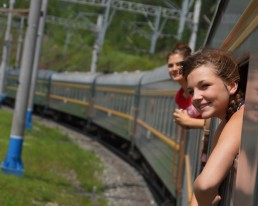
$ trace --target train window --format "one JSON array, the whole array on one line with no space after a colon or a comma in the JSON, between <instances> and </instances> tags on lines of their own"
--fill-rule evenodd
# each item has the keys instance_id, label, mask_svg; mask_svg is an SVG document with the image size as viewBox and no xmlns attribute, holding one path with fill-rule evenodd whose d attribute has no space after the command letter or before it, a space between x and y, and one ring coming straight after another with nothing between
<instances>
[{"instance_id":1,"label":"train window","mask_svg":"<svg viewBox=\"0 0 258 206\"><path fill-rule=\"evenodd\" d=\"M244 93L246 92L247 76L248 76L249 60L249 56L244 55L242 58L238 59L238 63L240 76L241 80L240 78L240 83L239 85L241 89Z\"/></svg>"}]
</instances>

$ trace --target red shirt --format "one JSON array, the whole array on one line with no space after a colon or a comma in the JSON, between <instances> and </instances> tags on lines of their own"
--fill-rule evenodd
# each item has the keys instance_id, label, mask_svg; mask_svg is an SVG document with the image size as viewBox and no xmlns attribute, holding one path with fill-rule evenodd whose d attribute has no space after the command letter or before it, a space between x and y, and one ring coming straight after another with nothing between
<instances>
[{"instance_id":1,"label":"red shirt","mask_svg":"<svg viewBox=\"0 0 258 206\"><path fill-rule=\"evenodd\" d=\"M179 107L180 109L184 109L184 110L191 105L192 105L191 101L191 97L190 96L186 97L184 97L184 89L181 87L179 91L177 92L175 97L175 101Z\"/></svg>"},{"instance_id":2,"label":"red shirt","mask_svg":"<svg viewBox=\"0 0 258 206\"><path fill-rule=\"evenodd\" d=\"M181 87L179 91L177 93L175 97L175 101L179 107L181 109L186 110L188 111L188 115L193 118L201 118L201 115L200 114L192 104L190 95L187 97L186 97L182 94L184 94L184 89Z\"/></svg>"}]
</instances>

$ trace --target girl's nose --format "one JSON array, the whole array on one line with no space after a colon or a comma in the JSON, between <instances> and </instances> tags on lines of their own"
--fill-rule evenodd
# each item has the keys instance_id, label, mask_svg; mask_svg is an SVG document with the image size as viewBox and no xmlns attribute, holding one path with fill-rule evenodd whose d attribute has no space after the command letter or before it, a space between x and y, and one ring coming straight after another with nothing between
<instances>
[{"instance_id":1,"label":"girl's nose","mask_svg":"<svg viewBox=\"0 0 258 206\"><path fill-rule=\"evenodd\" d=\"M199 90L195 90L192 96L192 102L195 102L201 100L202 98L201 92Z\"/></svg>"}]
</instances>

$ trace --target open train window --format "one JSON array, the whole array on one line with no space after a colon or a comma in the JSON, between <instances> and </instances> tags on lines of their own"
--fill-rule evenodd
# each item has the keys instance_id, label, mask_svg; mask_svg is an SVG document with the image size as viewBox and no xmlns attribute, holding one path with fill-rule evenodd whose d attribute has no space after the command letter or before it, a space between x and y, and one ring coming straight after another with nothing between
<instances>
[{"instance_id":1,"label":"open train window","mask_svg":"<svg viewBox=\"0 0 258 206\"><path fill-rule=\"evenodd\" d=\"M249 63L249 54L244 54L241 56L236 60L238 64L240 76L240 83L239 85L241 89L244 93L246 93L246 89L248 73Z\"/></svg>"},{"instance_id":2,"label":"open train window","mask_svg":"<svg viewBox=\"0 0 258 206\"><path fill-rule=\"evenodd\" d=\"M234 164L234 167L231 168L227 177L224 181L220 190L223 195L223 199L221 201L220 205L223 206L227 206L232 204L230 203L234 200L231 198L234 198L233 191L234 183L236 176L237 164ZM249 55L247 54L243 54L245 55L242 55L238 58L236 60L237 63L239 68L240 77L240 81L239 86L242 92L246 93L247 79L248 75L249 63Z\"/></svg>"}]
</instances>

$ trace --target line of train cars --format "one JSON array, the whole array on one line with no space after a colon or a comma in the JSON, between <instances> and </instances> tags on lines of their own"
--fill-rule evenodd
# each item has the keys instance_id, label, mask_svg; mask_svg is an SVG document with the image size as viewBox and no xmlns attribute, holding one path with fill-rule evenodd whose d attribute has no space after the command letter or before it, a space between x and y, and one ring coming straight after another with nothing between
<instances>
[{"instance_id":1,"label":"line of train cars","mask_svg":"<svg viewBox=\"0 0 258 206\"><path fill-rule=\"evenodd\" d=\"M192 192L192 183L200 170L200 148L203 131L199 129L190 129L186 130L179 127L173 122L172 113L176 107L173 96L179 87L169 77L166 65L151 71L145 72L115 73L111 74L73 73L59 73L47 71L39 71L34 99L35 109L42 109L54 112L55 117L65 117L74 121L79 119L86 129L91 125L97 125L99 130L103 133L110 132L117 138L127 142L128 155L130 155L138 161L137 154L144 160L142 164L151 181L163 196L167 198L163 205L188 205ZM258 32L257 28L258 22L258 0L244 0L236 2L232 0L220 0L204 45L206 47L221 48L232 52L239 63L242 81L246 86L245 108L241 146L238 158L232 168L227 179L228 183L224 188L220 205L229 206L240 206L244 205L251 206L257 206L258 182L257 174L258 160L258 129L257 125L258 119L258 81ZM14 99L17 88L19 70L9 70L6 90L7 100ZM210 129L211 133L210 140L218 122L216 119L212 119Z\"/></svg>"},{"instance_id":2,"label":"line of train cars","mask_svg":"<svg viewBox=\"0 0 258 206\"><path fill-rule=\"evenodd\" d=\"M183 178L184 158L187 154L192 172L188 174L191 179L195 177L198 171L199 159L196 154L199 153L199 147L201 134L201 130L194 130L191 132L187 132L174 124L172 117L172 113L176 107L174 101L174 95L178 88L178 84L170 80L166 65L152 71L146 72L128 72L110 74L88 73L71 73L67 72L59 73L39 70L34 100L34 110L43 112L47 110L53 113L54 118L68 119L72 122L79 122L83 125L85 129L91 129L91 125L96 125L103 138L110 132L118 138L123 139L128 145L125 149L135 158L141 155L144 159L151 170L148 171L152 177L151 181L159 190L163 197L167 197L174 201L179 194L187 194L181 193ZM7 97L5 101L12 101L16 98L17 84L20 72L18 69L8 70L6 93ZM190 147L186 149L186 154L183 152L182 148L187 146L185 141L186 135L190 137L187 143ZM184 138L180 137L185 133Z\"/></svg>"}]
</instances>

